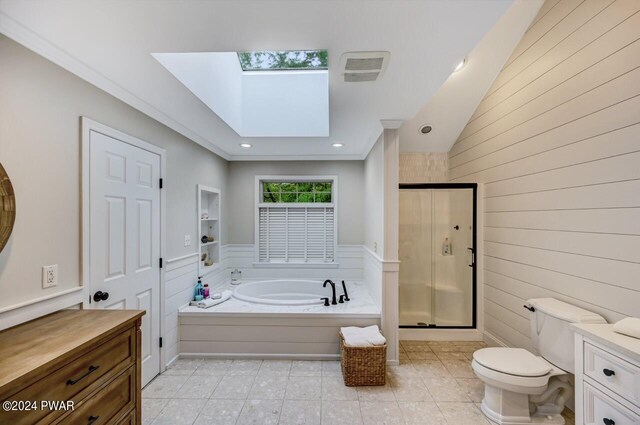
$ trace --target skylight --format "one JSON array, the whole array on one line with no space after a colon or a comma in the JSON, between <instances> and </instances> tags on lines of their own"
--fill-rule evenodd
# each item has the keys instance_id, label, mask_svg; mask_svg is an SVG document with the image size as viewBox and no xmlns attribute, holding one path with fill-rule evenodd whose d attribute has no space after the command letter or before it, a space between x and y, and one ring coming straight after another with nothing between
<instances>
[{"instance_id":1,"label":"skylight","mask_svg":"<svg viewBox=\"0 0 640 425\"><path fill-rule=\"evenodd\" d=\"M283 70L328 70L328 54L327 50L305 50L297 51L291 50L289 51L260 51L238 52L238 58L243 71L260 71Z\"/></svg>"},{"instance_id":2,"label":"skylight","mask_svg":"<svg viewBox=\"0 0 640 425\"><path fill-rule=\"evenodd\" d=\"M329 78L327 69L320 69L321 64L326 66L326 52L305 51L304 55L285 52L286 66L298 66L298 68L270 68L280 52L272 52L275 56L264 54L257 56L248 51L247 61L258 60L265 68L258 72L244 72L239 63L240 53L233 52L153 53L156 59L241 137L329 137ZM290 71L265 71L286 69Z\"/></svg>"}]
</instances>

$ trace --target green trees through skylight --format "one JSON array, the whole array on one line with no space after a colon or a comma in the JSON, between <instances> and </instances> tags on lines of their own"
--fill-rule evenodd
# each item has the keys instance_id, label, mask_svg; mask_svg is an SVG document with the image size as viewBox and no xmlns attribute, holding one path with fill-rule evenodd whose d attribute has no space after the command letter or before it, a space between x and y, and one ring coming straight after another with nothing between
<instances>
[{"instance_id":1,"label":"green trees through skylight","mask_svg":"<svg viewBox=\"0 0 640 425\"><path fill-rule=\"evenodd\" d=\"M325 50L304 50L302 51L268 51L238 52L238 56L241 66L244 71L284 70L323 70L328 69L328 52Z\"/></svg>"}]
</instances>

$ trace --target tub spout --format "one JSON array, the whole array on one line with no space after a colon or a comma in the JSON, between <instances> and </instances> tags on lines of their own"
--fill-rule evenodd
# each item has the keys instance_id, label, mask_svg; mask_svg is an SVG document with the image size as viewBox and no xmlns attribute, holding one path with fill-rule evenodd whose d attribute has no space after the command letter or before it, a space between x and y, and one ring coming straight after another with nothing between
<instances>
[{"instance_id":1,"label":"tub spout","mask_svg":"<svg viewBox=\"0 0 640 425\"><path fill-rule=\"evenodd\" d=\"M337 303L336 296L336 292L335 283L328 279L324 281L323 286L325 288L328 282L331 286L332 288L332 300L331 304L334 305L338 304Z\"/></svg>"}]
</instances>

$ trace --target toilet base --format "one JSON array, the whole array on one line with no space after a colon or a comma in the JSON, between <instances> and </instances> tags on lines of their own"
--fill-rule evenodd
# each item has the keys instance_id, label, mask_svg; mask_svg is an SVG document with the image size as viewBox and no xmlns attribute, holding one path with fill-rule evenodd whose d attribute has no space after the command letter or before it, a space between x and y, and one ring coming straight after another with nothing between
<instances>
[{"instance_id":1,"label":"toilet base","mask_svg":"<svg viewBox=\"0 0 640 425\"><path fill-rule=\"evenodd\" d=\"M566 423L564 419L561 415L551 415L543 416L535 415L524 418L506 418L496 414L485 407L484 403L481 404L481 409L486 418L492 423L503 425L511 425L534 424L559 425L563 425ZM515 419L518 421L513 421Z\"/></svg>"},{"instance_id":2,"label":"toilet base","mask_svg":"<svg viewBox=\"0 0 640 425\"><path fill-rule=\"evenodd\" d=\"M538 411L531 416L530 409L530 399L528 394L517 393L497 388L490 385L485 385L485 395L481 405L481 409L484 415L492 422L503 425L541 424L554 425L564 425L566 420L559 414L547 414L541 413L551 409L546 409L544 405L538 407Z\"/></svg>"}]
</instances>

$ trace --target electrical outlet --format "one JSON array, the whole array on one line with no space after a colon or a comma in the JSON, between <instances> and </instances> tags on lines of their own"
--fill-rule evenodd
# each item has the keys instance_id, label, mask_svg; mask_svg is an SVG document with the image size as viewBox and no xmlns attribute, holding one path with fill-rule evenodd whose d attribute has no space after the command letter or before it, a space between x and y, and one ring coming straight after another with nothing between
<instances>
[{"instance_id":1,"label":"electrical outlet","mask_svg":"<svg viewBox=\"0 0 640 425\"><path fill-rule=\"evenodd\" d=\"M57 286L58 280L58 267L56 263L55 265L43 266L42 271L42 285L43 289L52 287Z\"/></svg>"},{"instance_id":2,"label":"electrical outlet","mask_svg":"<svg viewBox=\"0 0 640 425\"><path fill-rule=\"evenodd\" d=\"M191 245L191 236L189 235L184 235L184 246L186 247Z\"/></svg>"}]
</instances>

